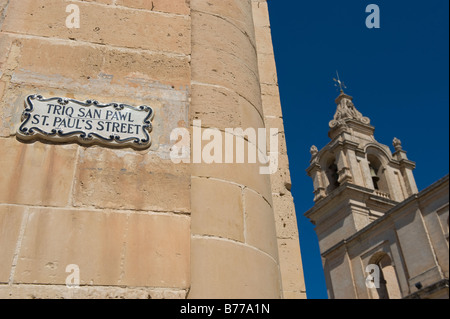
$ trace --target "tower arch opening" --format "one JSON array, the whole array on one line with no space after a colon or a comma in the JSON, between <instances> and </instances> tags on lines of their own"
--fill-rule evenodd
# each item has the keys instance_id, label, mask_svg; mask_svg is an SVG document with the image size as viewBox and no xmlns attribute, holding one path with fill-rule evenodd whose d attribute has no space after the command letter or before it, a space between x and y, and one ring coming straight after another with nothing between
<instances>
[{"instance_id":1,"label":"tower arch opening","mask_svg":"<svg viewBox=\"0 0 450 319\"><path fill-rule=\"evenodd\" d=\"M379 157L373 154L367 154L367 161L369 165L369 169L374 188L377 191L385 194L390 195L390 191L386 169Z\"/></svg>"},{"instance_id":2,"label":"tower arch opening","mask_svg":"<svg viewBox=\"0 0 450 319\"><path fill-rule=\"evenodd\" d=\"M326 188L327 194L329 194L340 186L339 179L338 167L336 163L336 159L335 158L331 156L324 162L326 182Z\"/></svg>"},{"instance_id":3,"label":"tower arch opening","mask_svg":"<svg viewBox=\"0 0 450 319\"><path fill-rule=\"evenodd\" d=\"M394 264L391 258L387 253L383 252L378 252L370 259L369 264L373 264L379 267L379 275L377 288L372 290L372 299L401 299L401 294L397 276Z\"/></svg>"}]
</instances>

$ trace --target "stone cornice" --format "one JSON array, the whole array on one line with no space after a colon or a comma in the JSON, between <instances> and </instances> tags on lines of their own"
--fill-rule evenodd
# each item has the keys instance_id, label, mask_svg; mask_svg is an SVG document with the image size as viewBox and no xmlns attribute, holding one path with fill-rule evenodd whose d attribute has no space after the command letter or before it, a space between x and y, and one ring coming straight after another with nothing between
<instances>
[{"instance_id":1,"label":"stone cornice","mask_svg":"<svg viewBox=\"0 0 450 319\"><path fill-rule=\"evenodd\" d=\"M374 190L360 186L347 182L342 185L336 189L330 194L326 197L316 202L315 206L310 209L303 215L309 219L313 219L312 216L316 213L323 209L325 206L329 204L345 192L347 192L346 197L350 199L356 198L356 195L360 196L362 195L367 197L367 199L377 201L384 204L392 205L396 205L399 203L397 202L381 196L377 196ZM353 192L354 196L351 196Z\"/></svg>"}]
</instances>

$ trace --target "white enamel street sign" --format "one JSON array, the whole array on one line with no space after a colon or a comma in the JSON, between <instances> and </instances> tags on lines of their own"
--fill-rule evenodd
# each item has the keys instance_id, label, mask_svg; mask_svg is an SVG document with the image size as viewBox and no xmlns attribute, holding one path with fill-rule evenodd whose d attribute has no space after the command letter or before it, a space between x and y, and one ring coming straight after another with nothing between
<instances>
[{"instance_id":1,"label":"white enamel street sign","mask_svg":"<svg viewBox=\"0 0 450 319\"><path fill-rule=\"evenodd\" d=\"M24 111L22 115L22 122L17 132L19 138L26 141L41 139L48 141L60 143L78 142L83 145L101 144L107 146L127 146L139 149L148 148L151 144L150 133L152 129L151 121L154 115L154 111L151 107L143 105L136 108L128 105L115 103L103 104L93 100L88 100L84 102L56 97L46 99L39 95L31 95L26 98Z\"/></svg>"}]
</instances>

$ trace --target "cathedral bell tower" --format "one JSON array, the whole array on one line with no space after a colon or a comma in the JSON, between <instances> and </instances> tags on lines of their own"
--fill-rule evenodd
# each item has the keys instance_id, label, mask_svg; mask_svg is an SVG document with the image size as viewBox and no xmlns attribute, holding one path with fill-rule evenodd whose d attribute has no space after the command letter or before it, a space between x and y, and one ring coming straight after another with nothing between
<instances>
[{"instance_id":1,"label":"cathedral bell tower","mask_svg":"<svg viewBox=\"0 0 450 319\"><path fill-rule=\"evenodd\" d=\"M315 205L304 214L315 225L329 298L334 299L394 299L407 298L448 299L448 175L419 193L413 175L415 163L408 159L399 139L393 139L393 149L376 141L370 119L360 113L353 102L353 98L344 92L345 86L337 79L342 93L336 98L337 110L329 125L329 136L331 141L321 150L314 146L310 149L312 157L307 173L313 179Z\"/></svg>"},{"instance_id":2,"label":"cathedral bell tower","mask_svg":"<svg viewBox=\"0 0 450 319\"><path fill-rule=\"evenodd\" d=\"M369 118L365 117L357 110L352 97L346 94L341 87L341 92L335 101L337 105L337 109L333 119L329 124L330 129L328 134L331 140L324 148L319 151L316 146L312 146L311 151L312 156L307 173L313 179L315 206L305 214L315 226L322 253L382 216L390 209L418 192L413 173L416 164L408 159L405 152L402 148L401 141L395 138L394 143L395 150L393 154L389 147L376 141L374 134L375 129L371 124Z\"/></svg>"}]
</instances>

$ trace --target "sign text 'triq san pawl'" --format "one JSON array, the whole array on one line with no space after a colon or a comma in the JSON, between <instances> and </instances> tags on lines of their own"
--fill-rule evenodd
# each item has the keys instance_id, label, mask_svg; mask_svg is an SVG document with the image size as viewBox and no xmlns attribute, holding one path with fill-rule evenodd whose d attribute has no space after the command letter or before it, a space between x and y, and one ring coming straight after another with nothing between
<instances>
[{"instance_id":1,"label":"sign text 'triq san pawl'","mask_svg":"<svg viewBox=\"0 0 450 319\"><path fill-rule=\"evenodd\" d=\"M26 98L25 109L22 116L22 123L17 132L20 139L29 140L42 139L53 142L77 142L84 145L101 144L111 146L128 146L139 149L148 148L151 144L150 133L152 129L151 121L154 114L153 108L144 105L136 108L128 105L113 103L103 105L96 101L90 100L83 102L71 99L65 99L57 97L46 99L39 95L31 95Z\"/></svg>"}]
</instances>

